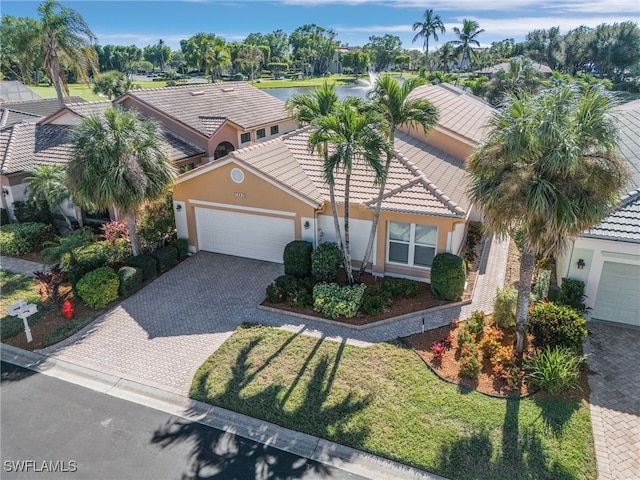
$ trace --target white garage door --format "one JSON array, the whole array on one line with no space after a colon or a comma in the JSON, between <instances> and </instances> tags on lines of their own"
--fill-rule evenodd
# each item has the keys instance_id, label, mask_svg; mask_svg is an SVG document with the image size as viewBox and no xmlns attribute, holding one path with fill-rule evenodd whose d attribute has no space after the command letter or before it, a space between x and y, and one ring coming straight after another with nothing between
<instances>
[{"instance_id":1,"label":"white garage door","mask_svg":"<svg viewBox=\"0 0 640 480\"><path fill-rule=\"evenodd\" d=\"M295 239L294 220L218 210L196 207L195 214L198 236L198 245L201 250L280 263L283 263L283 253L285 245Z\"/></svg>"},{"instance_id":2,"label":"white garage door","mask_svg":"<svg viewBox=\"0 0 640 480\"><path fill-rule=\"evenodd\" d=\"M592 319L606 320L640 326L640 266L611 262L604 262L594 308L591 315Z\"/></svg>"}]
</instances>

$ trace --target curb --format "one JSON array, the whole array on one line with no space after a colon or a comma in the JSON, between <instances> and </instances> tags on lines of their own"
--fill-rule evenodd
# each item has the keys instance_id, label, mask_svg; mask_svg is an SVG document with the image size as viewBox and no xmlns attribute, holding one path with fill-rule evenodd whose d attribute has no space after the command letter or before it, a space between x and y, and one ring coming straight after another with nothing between
<instances>
[{"instance_id":1,"label":"curb","mask_svg":"<svg viewBox=\"0 0 640 480\"><path fill-rule=\"evenodd\" d=\"M303 433L294 431L277 425L176 394L128 380L34 352L1 343L0 350L0 359L5 362L125 400L162 411L189 421L193 421L315 461L359 475L378 480L447 480L446 478L387 459Z\"/></svg>"}]
</instances>

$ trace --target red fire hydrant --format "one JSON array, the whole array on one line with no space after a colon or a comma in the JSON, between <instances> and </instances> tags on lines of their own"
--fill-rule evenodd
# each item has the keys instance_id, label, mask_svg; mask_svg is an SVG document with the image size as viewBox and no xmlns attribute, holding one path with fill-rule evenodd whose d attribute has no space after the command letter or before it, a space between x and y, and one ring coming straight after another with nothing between
<instances>
[{"instance_id":1,"label":"red fire hydrant","mask_svg":"<svg viewBox=\"0 0 640 480\"><path fill-rule=\"evenodd\" d=\"M67 319L69 319L69 320L73 318L75 313L72 303L67 298L63 304L61 311L62 315Z\"/></svg>"}]
</instances>

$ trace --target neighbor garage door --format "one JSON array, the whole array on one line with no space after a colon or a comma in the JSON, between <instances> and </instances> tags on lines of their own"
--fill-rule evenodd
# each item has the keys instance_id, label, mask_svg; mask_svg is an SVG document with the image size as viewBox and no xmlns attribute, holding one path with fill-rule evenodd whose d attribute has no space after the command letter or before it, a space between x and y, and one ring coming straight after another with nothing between
<instances>
[{"instance_id":1,"label":"neighbor garage door","mask_svg":"<svg viewBox=\"0 0 640 480\"><path fill-rule=\"evenodd\" d=\"M605 320L640 326L640 266L611 262L604 262L597 294L594 308L591 315L593 319Z\"/></svg>"},{"instance_id":2,"label":"neighbor garage door","mask_svg":"<svg viewBox=\"0 0 640 480\"><path fill-rule=\"evenodd\" d=\"M195 214L198 236L198 243L201 250L280 263L283 263L283 251L286 244L295 239L294 220L290 219L225 211L196 207Z\"/></svg>"}]
</instances>

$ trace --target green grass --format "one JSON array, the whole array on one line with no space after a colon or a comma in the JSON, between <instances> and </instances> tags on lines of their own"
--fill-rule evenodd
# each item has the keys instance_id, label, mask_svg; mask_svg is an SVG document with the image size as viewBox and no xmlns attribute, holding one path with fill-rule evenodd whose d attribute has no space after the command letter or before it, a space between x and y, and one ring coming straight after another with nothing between
<instances>
[{"instance_id":1,"label":"green grass","mask_svg":"<svg viewBox=\"0 0 640 480\"><path fill-rule=\"evenodd\" d=\"M97 101L106 100L106 97L102 97L94 93L91 87L80 84L69 84L70 96L78 96L87 101ZM29 88L43 98L56 98L57 96L54 86L49 87L39 86L40 87L29 86Z\"/></svg>"},{"instance_id":2,"label":"green grass","mask_svg":"<svg viewBox=\"0 0 640 480\"><path fill-rule=\"evenodd\" d=\"M23 275L2 270L0 270L0 297L2 300L0 303L0 340L4 340L12 337L24 331L24 325L22 320L17 317L8 315L8 307L23 299L27 303L36 303L40 308L39 297L32 279ZM29 325L33 326L36 322L41 311L28 318Z\"/></svg>"},{"instance_id":3,"label":"green grass","mask_svg":"<svg viewBox=\"0 0 640 480\"><path fill-rule=\"evenodd\" d=\"M413 352L399 343L379 344L366 349L259 326L242 326L197 371L192 384L190 397L366 451L455 479L596 479L596 467L588 405L577 400L509 400L492 398L442 381L431 372Z\"/></svg>"}]
</instances>

